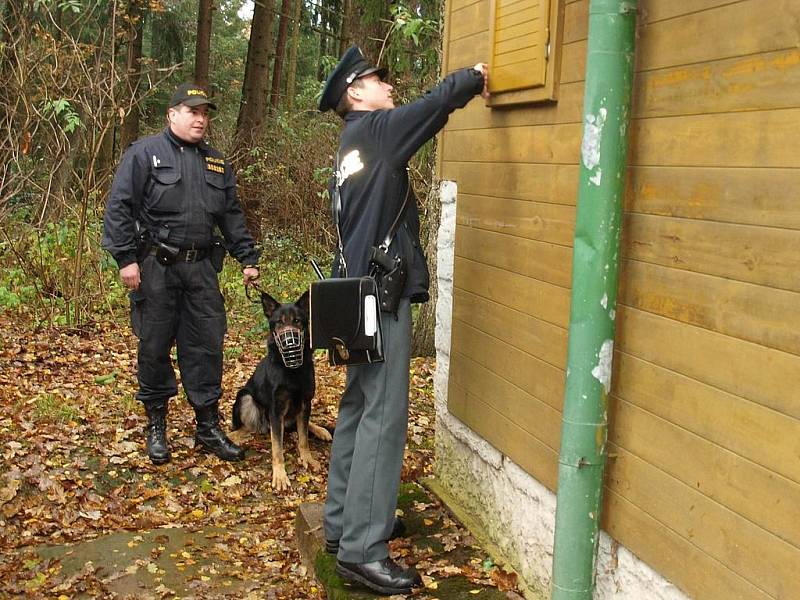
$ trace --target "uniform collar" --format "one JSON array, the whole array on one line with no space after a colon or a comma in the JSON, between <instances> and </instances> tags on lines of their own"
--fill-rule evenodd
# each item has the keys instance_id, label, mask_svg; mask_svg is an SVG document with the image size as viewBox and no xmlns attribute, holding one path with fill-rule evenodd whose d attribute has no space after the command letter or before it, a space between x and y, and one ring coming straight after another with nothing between
<instances>
[{"instance_id":1,"label":"uniform collar","mask_svg":"<svg viewBox=\"0 0 800 600\"><path fill-rule=\"evenodd\" d=\"M344 119L345 123L354 121L362 118L374 111L350 111L345 115Z\"/></svg>"},{"instance_id":2,"label":"uniform collar","mask_svg":"<svg viewBox=\"0 0 800 600\"><path fill-rule=\"evenodd\" d=\"M185 141L179 138L174 134L169 126L167 126L164 131L164 135L171 143L177 147L182 147L197 148L202 151L206 151L207 145L203 139L198 142L193 144Z\"/></svg>"}]
</instances>

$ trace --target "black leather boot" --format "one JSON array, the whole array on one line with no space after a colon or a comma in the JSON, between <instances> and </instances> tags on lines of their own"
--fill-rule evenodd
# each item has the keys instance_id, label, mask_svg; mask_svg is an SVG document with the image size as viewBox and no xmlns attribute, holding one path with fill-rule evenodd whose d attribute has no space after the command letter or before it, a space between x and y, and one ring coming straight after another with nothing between
<instances>
[{"instance_id":1,"label":"black leather boot","mask_svg":"<svg viewBox=\"0 0 800 600\"><path fill-rule=\"evenodd\" d=\"M245 451L232 442L221 429L219 423L218 404L207 407L195 408L197 428L195 438L195 446L205 451L211 452L219 458L228 461L240 461L244 459Z\"/></svg>"},{"instance_id":2,"label":"black leather boot","mask_svg":"<svg viewBox=\"0 0 800 600\"><path fill-rule=\"evenodd\" d=\"M410 594L414 588L422 587L422 581L420 576L414 568L404 568L389 558L381 560L365 563L349 563L342 561L337 561L336 568L336 573L347 581L359 583L380 594L388 595L403 594Z\"/></svg>"},{"instance_id":3,"label":"black leather boot","mask_svg":"<svg viewBox=\"0 0 800 600\"><path fill-rule=\"evenodd\" d=\"M146 443L148 455L152 463L158 465L166 463L170 461L170 455L167 438L166 429L167 404L160 405L146 406L145 408L148 419L148 424L146 428Z\"/></svg>"}]
</instances>

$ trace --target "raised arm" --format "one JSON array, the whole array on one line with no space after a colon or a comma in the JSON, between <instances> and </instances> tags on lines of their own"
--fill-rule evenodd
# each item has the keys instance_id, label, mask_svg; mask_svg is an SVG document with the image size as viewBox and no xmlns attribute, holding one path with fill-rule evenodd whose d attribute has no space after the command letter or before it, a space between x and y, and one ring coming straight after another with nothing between
<instances>
[{"instance_id":1,"label":"raised arm","mask_svg":"<svg viewBox=\"0 0 800 600\"><path fill-rule=\"evenodd\" d=\"M489 97L486 90L487 78L486 64L480 63L471 68L463 69L450 74L438 85L416 101L381 114L374 123L376 137L381 141L385 156L390 156L400 165L405 164L418 149L444 127L452 111L465 106L477 93Z\"/></svg>"}]
</instances>

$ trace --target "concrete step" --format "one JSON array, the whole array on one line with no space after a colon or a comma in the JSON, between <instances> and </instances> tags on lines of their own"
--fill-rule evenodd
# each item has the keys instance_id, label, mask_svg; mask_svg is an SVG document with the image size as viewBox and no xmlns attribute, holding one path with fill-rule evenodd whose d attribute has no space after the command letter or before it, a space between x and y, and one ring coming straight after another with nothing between
<instances>
[{"instance_id":1,"label":"concrete step","mask_svg":"<svg viewBox=\"0 0 800 600\"><path fill-rule=\"evenodd\" d=\"M426 587L413 595L415 599L461 600L471 598L479 600L522 600L516 588L509 589L508 582L513 582L516 575L502 571L479 545L475 539L430 490L415 484L402 484L398 499L398 511L407 528L407 537L390 541L390 552L393 559L410 566L415 566L423 577ZM345 582L335 572L336 558L325 551L322 524L323 505L318 503L300 504L296 513L295 524L296 539L303 563L325 590L328 600L370 600L379 597L362 586ZM499 582L503 591L496 586Z\"/></svg>"}]
</instances>

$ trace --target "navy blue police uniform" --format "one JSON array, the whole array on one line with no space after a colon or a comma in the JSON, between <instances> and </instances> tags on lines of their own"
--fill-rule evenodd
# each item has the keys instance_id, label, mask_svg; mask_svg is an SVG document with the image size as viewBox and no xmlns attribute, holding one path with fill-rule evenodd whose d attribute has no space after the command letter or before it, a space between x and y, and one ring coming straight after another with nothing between
<instances>
[{"instance_id":1,"label":"navy blue police uniform","mask_svg":"<svg viewBox=\"0 0 800 600\"><path fill-rule=\"evenodd\" d=\"M142 402L149 417L148 450L154 463L169 461L169 450L157 446L154 456L150 429L165 427L167 401L179 391L169 354L175 343L182 383L189 401L197 414L197 444L228 460L240 460L244 454L219 429L217 408L221 392L223 341L226 330L226 314L215 268L210 260L216 227L220 230L231 255L245 266L257 266L259 254L245 224L244 216L236 194L236 181L230 165L221 154L203 141L193 144L177 138L168 126L162 133L136 141L125 152L114 178L104 217L103 248L110 252L121 269L135 262L140 264L141 285L130 293L132 328L139 339L138 354L138 399ZM194 92L194 106L207 97L198 98L200 90L186 85L179 87L175 100L188 90ZM167 246L178 252L171 256L161 250Z\"/></svg>"},{"instance_id":2,"label":"navy blue police uniform","mask_svg":"<svg viewBox=\"0 0 800 600\"><path fill-rule=\"evenodd\" d=\"M419 584L419 575L412 569L402 569L388 558L387 540L398 527L394 516L407 431L411 319L410 303L428 301L429 273L419 236L420 218L407 172L408 162L419 148L444 127L451 112L464 106L484 89L484 74L473 69L457 70L415 102L391 110L352 111L345 113L335 169L339 172L341 207L339 219L344 261L338 252L334 262L333 276L367 276L371 249L382 242L409 195L388 254L402 256L407 266L407 279L397 313L381 313L386 362L348 367L347 384L340 403L330 462L324 525L328 551L337 553L337 571L346 579L360 582L381 593L404 593ZM320 111L336 107L347 88L357 78L374 73L383 78L384 72L370 65L355 46L344 55L328 80L320 104Z\"/></svg>"}]
</instances>

